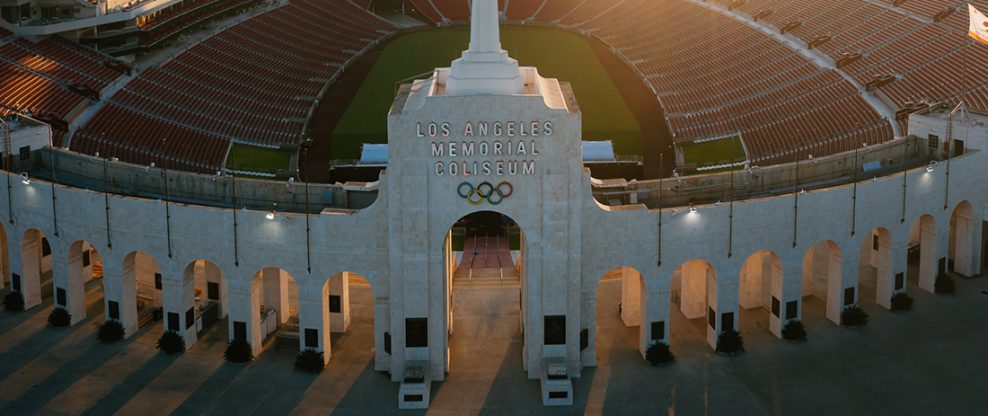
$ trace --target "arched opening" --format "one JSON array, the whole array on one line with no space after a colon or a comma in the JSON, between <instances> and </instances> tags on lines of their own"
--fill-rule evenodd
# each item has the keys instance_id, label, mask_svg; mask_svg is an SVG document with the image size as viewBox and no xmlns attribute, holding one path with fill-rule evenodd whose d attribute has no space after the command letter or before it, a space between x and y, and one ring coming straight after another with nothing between
<instances>
[{"instance_id":1,"label":"arched opening","mask_svg":"<svg viewBox=\"0 0 988 416\"><path fill-rule=\"evenodd\" d=\"M185 308L185 327L186 333L194 332L196 340L214 326L220 327L221 336L225 339L226 325L216 325L226 318L228 308L226 283L220 268L210 261L199 259L194 261L186 267L183 278L183 297ZM192 344L187 339L187 345ZM189 312L191 306L193 312Z\"/></svg>"},{"instance_id":2,"label":"arched opening","mask_svg":"<svg viewBox=\"0 0 988 416\"><path fill-rule=\"evenodd\" d=\"M956 206L951 216L950 223L948 253L948 270L965 277L969 277L973 275L973 259L972 259L974 235L973 221L974 215L971 203L967 201L963 201Z\"/></svg>"},{"instance_id":3,"label":"arched opening","mask_svg":"<svg viewBox=\"0 0 988 416\"><path fill-rule=\"evenodd\" d=\"M12 276L12 290L23 293L26 309L45 303L52 302L54 293L54 286L52 268L52 248L48 240L41 231L34 229L29 229L22 238L21 251L22 265L21 276Z\"/></svg>"},{"instance_id":4,"label":"arched opening","mask_svg":"<svg viewBox=\"0 0 988 416\"><path fill-rule=\"evenodd\" d=\"M839 324L842 307L841 290L841 254L840 249L834 241L826 240L814 244L807 252L803 259L802 288L802 295L804 299L804 311L815 311L823 313L830 320ZM844 293L843 303L850 305L856 302L855 288L847 288L851 291ZM851 299L846 299L849 294Z\"/></svg>"},{"instance_id":5,"label":"arched opening","mask_svg":"<svg viewBox=\"0 0 988 416\"><path fill-rule=\"evenodd\" d=\"M677 327L676 335L688 339L705 339L708 345L712 347L716 346L716 337L725 326L717 320L717 278L716 271L712 265L705 260L695 259L684 263L673 272L670 289L671 303L671 316L683 319L690 324ZM734 311L727 311L729 321L726 329L734 329ZM675 342L678 336L673 336L671 341ZM672 325L678 324L673 320Z\"/></svg>"},{"instance_id":6,"label":"arched opening","mask_svg":"<svg viewBox=\"0 0 988 416\"><path fill-rule=\"evenodd\" d=\"M360 360L373 358L377 343L377 337L375 333L374 306L374 292L369 282L361 275L350 272L341 272L330 277L323 286L323 327L328 329L331 339L329 344L332 348L324 348L324 354L345 354L349 357Z\"/></svg>"},{"instance_id":7,"label":"arched opening","mask_svg":"<svg viewBox=\"0 0 988 416\"><path fill-rule=\"evenodd\" d=\"M62 292L63 288L56 288L56 304L67 309L71 314L73 323L80 321L86 317L87 305L97 302L102 303L104 298L103 269L103 262L99 253L92 244L86 241L77 241L69 246L68 261L68 272L67 293L63 300Z\"/></svg>"},{"instance_id":8,"label":"arched opening","mask_svg":"<svg viewBox=\"0 0 988 416\"><path fill-rule=\"evenodd\" d=\"M740 331L752 331L767 328L774 331L780 327L783 270L781 260L774 252L764 250L755 253L748 257L740 270L739 295L739 321Z\"/></svg>"},{"instance_id":9,"label":"arched opening","mask_svg":"<svg viewBox=\"0 0 988 416\"><path fill-rule=\"evenodd\" d=\"M581 349L592 348L584 361L588 365L597 365L609 362L609 357L639 353L643 358L651 340L665 342L665 333L664 322L649 328L647 316L646 289L643 277L637 270L627 267L619 267L609 271L603 275L596 288L595 302L596 306L596 318L591 324L587 334L581 333Z\"/></svg>"},{"instance_id":10,"label":"arched opening","mask_svg":"<svg viewBox=\"0 0 988 416\"><path fill-rule=\"evenodd\" d=\"M447 233L444 242L444 277L443 281L446 311L445 362L447 372L452 373L469 368L481 357L486 361L500 363L507 357L523 356L523 334L525 255L525 238L516 222L508 216L493 211L482 211L470 214L458 220ZM414 346L425 340L420 328L425 323L406 322L406 352L406 357L415 356ZM560 329L565 333L565 325Z\"/></svg>"},{"instance_id":11,"label":"arched opening","mask_svg":"<svg viewBox=\"0 0 988 416\"><path fill-rule=\"evenodd\" d=\"M162 319L163 315L163 289L162 273L158 263L149 255L142 252L133 252L124 257L122 268L122 278L120 286L120 293L115 296L107 293L107 319L121 320L125 330L125 336L130 336L136 333L140 328Z\"/></svg>"},{"instance_id":12,"label":"arched opening","mask_svg":"<svg viewBox=\"0 0 988 416\"><path fill-rule=\"evenodd\" d=\"M924 214L913 223L910 229L909 240L907 252L907 276L909 281L928 291L933 293L937 270L936 245L936 228L935 219L930 214Z\"/></svg>"},{"instance_id":13,"label":"arched opening","mask_svg":"<svg viewBox=\"0 0 988 416\"><path fill-rule=\"evenodd\" d=\"M873 299L877 304L887 308L891 308L891 296L894 291L904 289L905 285L904 279L901 275L897 280L893 277L892 254L892 240L891 233L883 227L878 227L865 235L860 247L858 289L860 299Z\"/></svg>"},{"instance_id":14,"label":"arched opening","mask_svg":"<svg viewBox=\"0 0 988 416\"><path fill-rule=\"evenodd\" d=\"M279 268L264 268L256 273L251 281L250 292L250 303L251 307L250 322L252 330L249 335L239 333L247 328L240 329L237 322L233 324L233 337L237 338L242 334L244 339L249 339L256 356L264 349L271 346L273 342L282 341L291 346L290 350L295 350L301 341L304 349L306 340L300 340L299 317L299 291L294 279L287 271Z\"/></svg>"}]
</instances>

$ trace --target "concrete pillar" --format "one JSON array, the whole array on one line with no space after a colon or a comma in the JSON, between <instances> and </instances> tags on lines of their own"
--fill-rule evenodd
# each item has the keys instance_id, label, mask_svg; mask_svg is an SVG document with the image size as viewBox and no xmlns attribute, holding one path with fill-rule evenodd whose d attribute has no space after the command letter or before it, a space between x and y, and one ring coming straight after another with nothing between
<instances>
[{"instance_id":1,"label":"concrete pillar","mask_svg":"<svg viewBox=\"0 0 988 416\"><path fill-rule=\"evenodd\" d=\"M278 312L278 318L280 323L286 323L291 316L290 295L288 286L289 280L287 272L280 269L272 268L262 269L262 278L263 286L262 290L263 296L261 300L265 310L275 308Z\"/></svg>"},{"instance_id":2,"label":"concrete pillar","mask_svg":"<svg viewBox=\"0 0 988 416\"><path fill-rule=\"evenodd\" d=\"M238 335L238 331L243 331L243 339L249 343L254 356L258 358L263 350L264 332L260 325L260 294L262 287L260 279L252 279L246 284L227 285L228 320L229 340L233 341Z\"/></svg>"},{"instance_id":3,"label":"concrete pillar","mask_svg":"<svg viewBox=\"0 0 988 416\"><path fill-rule=\"evenodd\" d=\"M709 324L709 314L708 318L708 341L712 347L716 348L717 339L722 332L729 329L739 331L739 280L735 278L727 278L727 276L738 276L740 270L723 272L716 274L711 267L708 276L708 303L715 313L715 320L713 328Z\"/></svg>"},{"instance_id":4,"label":"concrete pillar","mask_svg":"<svg viewBox=\"0 0 988 416\"><path fill-rule=\"evenodd\" d=\"M349 294L349 284L350 272L343 272L329 279L328 283L329 297L331 298L336 297L339 303L339 309L335 313L332 308L332 303L329 298L326 302L330 302L330 324L331 332L336 333L345 333L349 328L351 321Z\"/></svg>"},{"instance_id":5,"label":"concrete pillar","mask_svg":"<svg viewBox=\"0 0 988 416\"><path fill-rule=\"evenodd\" d=\"M390 331L391 326L389 298L386 294L374 293L374 316L375 360L374 365L375 371L383 372L390 370L391 360L391 353L386 351L386 337L390 337L390 350L394 351L398 346L395 342L393 335Z\"/></svg>"},{"instance_id":6,"label":"concrete pillar","mask_svg":"<svg viewBox=\"0 0 988 416\"><path fill-rule=\"evenodd\" d=\"M71 245L68 252L67 264L60 261L56 263L56 268L54 272L55 288L55 302L57 306L63 306L70 313L72 326L86 319L85 281L91 280L92 258L89 265L84 265L83 259L88 249L88 244L79 242ZM59 288L63 288L66 292L66 305L58 305L58 296Z\"/></svg>"},{"instance_id":7,"label":"concrete pillar","mask_svg":"<svg viewBox=\"0 0 988 416\"><path fill-rule=\"evenodd\" d=\"M643 284L641 276L636 270L622 266L620 270L622 282L621 305L621 319L626 327L639 326L642 321L641 318L642 312L641 299L643 295Z\"/></svg>"},{"instance_id":8,"label":"concrete pillar","mask_svg":"<svg viewBox=\"0 0 988 416\"><path fill-rule=\"evenodd\" d=\"M706 317L707 312L708 274L710 267L706 262L698 261L689 261L682 266L680 270L680 305L681 311L687 319L694 319Z\"/></svg>"},{"instance_id":9,"label":"concrete pillar","mask_svg":"<svg viewBox=\"0 0 988 416\"><path fill-rule=\"evenodd\" d=\"M300 351L311 349L323 353L324 362L328 363L331 356L331 340L329 328L329 320L328 303L323 295L328 293L324 290L315 290L311 289L307 291L299 290L298 308L300 335Z\"/></svg>"},{"instance_id":10,"label":"concrete pillar","mask_svg":"<svg viewBox=\"0 0 988 416\"><path fill-rule=\"evenodd\" d=\"M711 270L712 268L708 266L703 278L705 282L706 290L704 296L706 306L704 314L705 320L708 345L715 349L717 340L721 330L719 315L721 310L717 300L721 288L718 286L716 277Z\"/></svg>"},{"instance_id":11,"label":"concrete pillar","mask_svg":"<svg viewBox=\"0 0 988 416\"><path fill-rule=\"evenodd\" d=\"M670 290L668 286L650 288L641 278L641 287L643 295L641 311L641 322L639 334L639 350L644 358L649 346L656 342L662 342L669 345L670 323Z\"/></svg>"},{"instance_id":12,"label":"concrete pillar","mask_svg":"<svg viewBox=\"0 0 988 416\"><path fill-rule=\"evenodd\" d=\"M909 248L908 238L894 243L891 256L892 270L892 294L900 292L905 292L908 285L907 278L906 280L908 265L908 246ZM898 289L896 285L901 281L901 285Z\"/></svg>"},{"instance_id":13,"label":"concrete pillar","mask_svg":"<svg viewBox=\"0 0 988 416\"><path fill-rule=\"evenodd\" d=\"M210 262L205 262L204 272L205 274L205 279L207 283L216 283L219 287L219 310L218 319L222 320L228 316L229 310L228 287L221 271L218 266ZM208 294L208 292L204 290L203 294Z\"/></svg>"},{"instance_id":14,"label":"concrete pillar","mask_svg":"<svg viewBox=\"0 0 988 416\"><path fill-rule=\"evenodd\" d=\"M943 249L943 244L940 244L940 238L937 232L935 223L931 217L921 217L919 226L920 258L918 283L921 288L931 293L934 293L936 277L938 273L938 259L942 256L939 254Z\"/></svg>"},{"instance_id":15,"label":"concrete pillar","mask_svg":"<svg viewBox=\"0 0 988 416\"><path fill-rule=\"evenodd\" d=\"M141 255L136 253L127 257L120 265L110 264L105 265L105 272L107 276L115 276L115 278L105 279L104 294L107 304L111 301L119 302L120 310L120 321L123 325L125 338L129 337L137 332L139 328L137 298L138 262ZM118 270L120 274L110 274L114 269Z\"/></svg>"},{"instance_id":16,"label":"concrete pillar","mask_svg":"<svg viewBox=\"0 0 988 416\"><path fill-rule=\"evenodd\" d=\"M802 297L804 292L802 270L795 264L784 269L780 279L774 280L771 289L773 299L778 299L779 303L778 315L772 310L770 314L770 331L775 335L780 338L782 337L782 330L790 321L797 320L801 320L802 302ZM794 309L792 315L789 314L790 310L790 304Z\"/></svg>"},{"instance_id":17,"label":"concrete pillar","mask_svg":"<svg viewBox=\"0 0 988 416\"><path fill-rule=\"evenodd\" d=\"M24 306L26 310L41 304L42 300L41 288L42 268L42 244L40 238L26 237L21 247L21 263L20 290L24 298Z\"/></svg>"},{"instance_id":18,"label":"concrete pillar","mask_svg":"<svg viewBox=\"0 0 988 416\"><path fill-rule=\"evenodd\" d=\"M979 240L973 237L976 232L980 235L980 227L974 227L973 215L973 211L967 203L963 203L954 210L953 218L950 225L954 228L952 234L954 239L953 244L953 272L965 276L970 276L974 275L974 257L972 253L979 250L974 247L975 242Z\"/></svg>"},{"instance_id":19,"label":"concrete pillar","mask_svg":"<svg viewBox=\"0 0 988 416\"><path fill-rule=\"evenodd\" d=\"M840 326L840 316L845 308L859 304L859 300L860 290L857 277L855 272L859 270L859 260L857 256L853 256L855 250L847 250L847 255L841 259L841 265L837 268L839 275L830 277L835 284L831 284L830 287L833 291L828 294L828 301L827 310L829 319ZM853 289L853 296L848 296L850 289Z\"/></svg>"},{"instance_id":20,"label":"concrete pillar","mask_svg":"<svg viewBox=\"0 0 988 416\"><path fill-rule=\"evenodd\" d=\"M892 240L888 231L883 230L878 232L879 240L879 248L878 252L872 251L872 263L876 271L876 303L881 306L887 309L891 309L891 298L894 286L894 278L892 260L893 255Z\"/></svg>"},{"instance_id":21,"label":"concrete pillar","mask_svg":"<svg viewBox=\"0 0 988 416\"><path fill-rule=\"evenodd\" d=\"M186 278L175 279L165 275L162 280L163 291L163 308L165 324L165 331L174 331L184 338L186 350L190 348L197 342L198 336L194 320L195 318L194 279L191 275ZM191 316L187 316L189 309L193 311ZM177 328L173 327L175 323L179 324ZM177 319L171 318L177 314Z\"/></svg>"}]
</instances>

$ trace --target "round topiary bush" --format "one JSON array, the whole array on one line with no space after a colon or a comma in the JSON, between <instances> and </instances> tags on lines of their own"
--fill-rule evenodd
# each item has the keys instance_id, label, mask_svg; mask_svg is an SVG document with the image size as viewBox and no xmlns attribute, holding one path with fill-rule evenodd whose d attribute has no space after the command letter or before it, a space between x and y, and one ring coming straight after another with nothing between
<instances>
[{"instance_id":1,"label":"round topiary bush","mask_svg":"<svg viewBox=\"0 0 988 416\"><path fill-rule=\"evenodd\" d=\"M652 366L665 365L674 362L675 358L668 345L662 342L655 342L650 345L646 352L646 359Z\"/></svg>"},{"instance_id":2,"label":"round topiary bush","mask_svg":"<svg viewBox=\"0 0 988 416\"><path fill-rule=\"evenodd\" d=\"M934 288L936 293L940 294L944 294L955 293L956 289L954 279L949 275L944 273L939 275L936 280Z\"/></svg>"},{"instance_id":3,"label":"round topiary bush","mask_svg":"<svg viewBox=\"0 0 988 416\"><path fill-rule=\"evenodd\" d=\"M4 306L7 311L24 311L24 298L22 293L16 291L12 291L4 297Z\"/></svg>"},{"instance_id":4,"label":"round topiary bush","mask_svg":"<svg viewBox=\"0 0 988 416\"><path fill-rule=\"evenodd\" d=\"M98 331L98 339L106 343L113 342L123 339L125 334L125 330L121 323L115 320L108 320L101 325Z\"/></svg>"},{"instance_id":5,"label":"round topiary bush","mask_svg":"<svg viewBox=\"0 0 988 416\"><path fill-rule=\"evenodd\" d=\"M299 352L296 358L295 364L295 368L302 371L315 373L319 373L325 368L325 364L323 360L323 353L315 351L314 349L306 349L306 350Z\"/></svg>"},{"instance_id":6,"label":"round topiary bush","mask_svg":"<svg viewBox=\"0 0 988 416\"><path fill-rule=\"evenodd\" d=\"M743 339L741 335L737 331L731 330L724 331L719 335L717 343L716 352L729 355L735 355L744 352Z\"/></svg>"},{"instance_id":7,"label":"round topiary bush","mask_svg":"<svg viewBox=\"0 0 988 416\"><path fill-rule=\"evenodd\" d=\"M800 320L792 320L787 323L782 330L782 336L784 340L801 342L807 340L807 333L804 326Z\"/></svg>"},{"instance_id":8,"label":"round topiary bush","mask_svg":"<svg viewBox=\"0 0 988 416\"><path fill-rule=\"evenodd\" d=\"M900 292L891 297L891 311L910 311L913 305L914 299L904 292Z\"/></svg>"},{"instance_id":9,"label":"round topiary bush","mask_svg":"<svg viewBox=\"0 0 988 416\"><path fill-rule=\"evenodd\" d=\"M71 323L71 316L67 310L61 307L55 307L49 315L47 319L50 326L55 327L68 327Z\"/></svg>"},{"instance_id":10,"label":"round topiary bush","mask_svg":"<svg viewBox=\"0 0 988 416\"><path fill-rule=\"evenodd\" d=\"M251 346L250 344L243 340L234 340L229 343L224 355L229 362L236 363L245 363L251 361L253 358Z\"/></svg>"},{"instance_id":11,"label":"round topiary bush","mask_svg":"<svg viewBox=\"0 0 988 416\"><path fill-rule=\"evenodd\" d=\"M175 354L184 352L185 348L184 341L178 333L173 331L167 331L162 334L157 343L158 348L168 354Z\"/></svg>"},{"instance_id":12,"label":"round topiary bush","mask_svg":"<svg viewBox=\"0 0 988 416\"><path fill-rule=\"evenodd\" d=\"M866 325L868 322L869 317L860 306L851 306L844 309L841 315L841 326L858 327Z\"/></svg>"}]
</instances>

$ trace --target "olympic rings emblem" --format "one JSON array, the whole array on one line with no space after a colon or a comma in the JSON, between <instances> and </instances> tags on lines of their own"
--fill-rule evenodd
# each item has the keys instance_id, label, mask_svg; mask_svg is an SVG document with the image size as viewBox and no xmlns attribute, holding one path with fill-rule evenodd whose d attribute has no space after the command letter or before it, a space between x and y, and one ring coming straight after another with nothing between
<instances>
[{"instance_id":1,"label":"olympic rings emblem","mask_svg":"<svg viewBox=\"0 0 988 416\"><path fill-rule=\"evenodd\" d=\"M457 192L460 197L465 199L472 205L481 205L485 200L492 205L499 205L503 200L512 196L514 191L512 184L506 181L501 182L495 186L489 182L485 181L476 186L468 182L461 183L457 188Z\"/></svg>"}]
</instances>

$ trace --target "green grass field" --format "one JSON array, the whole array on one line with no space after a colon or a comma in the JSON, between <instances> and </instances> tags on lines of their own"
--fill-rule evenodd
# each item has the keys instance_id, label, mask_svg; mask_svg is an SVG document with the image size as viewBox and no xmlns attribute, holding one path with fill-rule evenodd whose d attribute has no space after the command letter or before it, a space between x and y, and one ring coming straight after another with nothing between
<instances>
[{"instance_id":1,"label":"green grass field","mask_svg":"<svg viewBox=\"0 0 988 416\"><path fill-rule=\"evenodd\" d=\"M641 130L634 116L586 40L574 34L553 29L516 26L502 26L502 45L522 66L537 66L541 75L571 83L579 101L583 116L584 140L614 140L617 154L642 155ZM447 67L469 44L469 27L460 26L410 34L397 39L387 47L345 112L333 134L333 159L355 159L359 157L360 145L364 143L387 143L387 114L394 98L396 82L430 71L437 67Z\"/></svg>"},{"instance_id":2,"label":"green grass field","mask_svg":"<svg viewBox=\"0 0 988 416\"><path fill-rule=\"evenodd\" d=\"M679 145L683 154L684 162L689 165L693 165L700 167L730 163L733 161L738 162L745 160L746 156L744 149L740 140L735 137L726 138L698 143L686 143Z\"/></svg>"},{"instance_id":3,"label":"green grass field","mask_svg":"<svg viewBox=\"0 0 988 416\"><path fill-rule=\"evenodd\" d=\"M285 170L289 169L291 160L295 152L291 150L287 150L271 149L247 145L234 144L227 159L226 167L230 169L246 171L276 173L280 170Z\"/></svg>"}]
</instances>

